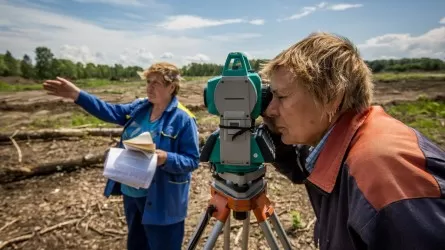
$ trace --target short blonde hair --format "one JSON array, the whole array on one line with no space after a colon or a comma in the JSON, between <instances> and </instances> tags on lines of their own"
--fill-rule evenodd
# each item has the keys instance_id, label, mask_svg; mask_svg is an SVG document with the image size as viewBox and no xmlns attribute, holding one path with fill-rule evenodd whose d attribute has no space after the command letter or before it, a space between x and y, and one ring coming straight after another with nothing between
<instances>
[{"instance_id":1,"label":"short blonde hair","mask_svg":"<svg viewBox=\"0 0 445 250\"><path fill-rule=\"evenodd\" d=\"M343 112L349 109L353 109L360 111L370 106L372 102L374 85L372 81L372 73L368 66L360 56L358 51L351 41L344 37L322 32L317 32L310 35L282 52L263 67L262 72L270 78L271 74L279 68L283 67L291 73L294 79L299 81L309 92L314 97L317 104L321 104L324 108L338 98L344 95L338 111Z\"/></svg>"},{"instance_id":2,"label":"short blonde hair","mask_svg":"<svg viewBox=\"0 0 445 250\"><path fill-rule=\"evenodd\" d=\"M175 89L173 93L171 94L174 96L178 94L180 87L180 81L184 79L180 76L180 72L179 68L172 64L167 62L159 62L153 64L147 69L142 72L138 72L138 74L141 78L142 79L147 79L148 75L154 73L160 73L163 77L167 86L171 85L169 84L174 84Z\"/></svg>"}]
</instances>

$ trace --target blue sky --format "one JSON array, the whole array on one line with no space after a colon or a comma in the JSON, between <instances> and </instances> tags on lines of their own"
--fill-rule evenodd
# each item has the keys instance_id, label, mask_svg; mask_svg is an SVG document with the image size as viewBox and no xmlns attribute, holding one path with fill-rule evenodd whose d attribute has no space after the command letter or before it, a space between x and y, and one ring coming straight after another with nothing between
<instances>
[{"instance_id":1,"label":"blue sky","mask_svg":"<svg viewBox=\"0 0 445 250\"><path fill-rule=\"evenodd\" d=\"M222 64L230 51L243 51L251 58L271 58L284 49L313 32L318 31L332 32L348 37L357 45L364 58L368 60L387 58L416 57L431 57L445 59L445 0L418 1L408 0L404 1L364 0L309 1L283 0L268 1L262 0L188 1L172 0L80 0L0 0L0 54L8 50L16 57L21 57L26 53L34 58L34 49L38 46L48 46L58 58L69 58L74 61L111 64L136 65L145 67L156 61L170 61L180 66L192 62L208 62Z\"/></svg>"}]
</instances>

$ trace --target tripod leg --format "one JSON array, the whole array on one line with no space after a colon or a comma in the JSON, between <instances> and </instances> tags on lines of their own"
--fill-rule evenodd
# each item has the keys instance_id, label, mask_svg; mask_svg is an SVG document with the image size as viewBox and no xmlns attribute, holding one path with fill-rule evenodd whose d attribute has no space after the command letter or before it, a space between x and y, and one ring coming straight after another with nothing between
<instances>
[{"instance_id":1,"label":"tripod leg","mask_svg":"<svg viewBox=\"0 0 445 250\"><path fill-rule=\"evenodd\" d=\"M230 216L228 216L225 224L224 231L224 249L226 250L230 250Z\"/></svg>"},{"instance_id":2,"label":"tripod leg","mask_svg":"<svg viewBox=\"0 0 445 250\"><path fill-rule=\"evenodd\" d=\"M272 231L268 222L267 221L263 221L259 223L259 224L264 234L269 245L270 249L277 250L279 249L277 240L274 235Z\"/></svg>"},{"instance_id":3,"label":"tripod leg","mask_svg":"<svg viewBox=\"0 0 445 250\"><path fill-rule=\"evenodd\" d=\"M203 214L201 218L200 222L197 229L192 236L192 239L190 240L187 248L188 250L195 249L196 246L200 239L202 234L210 219L213 212L214 212L215 208L215 207L211 205L209 206L208 206L206 210Z\"/></svg>"},{"instance_id":4,"label":"tripod leg","mask_svg":"<svg viewBox=\"0 0 445 250\"><path fill-rule=\"evenodd\" d=\"M251 211L247 212L247 217L243 222L242 240L242 250L248 250L248 246L250 221L250 212Z\"/></svg>"},{"instance_id":5,"label":"tripod leg","mask_svg":"<svg viewBox=\"0 0 445 250\"><path fill-rule=\"evenodd\" d=\"M210 202L210 203L214 205L215 209L215 210L212 214L213 218L214 216L216 220L216 222L213 229L210 234L204 247L204 249L212 249L214 246L218 237L224 226L227 220L230 215L230 210L228 206L227 205L227 198L217 193L212 190L212 196L213 196Z\"/></svg>"},{"instance_id":6,"label":"tripod leg","mask_svg":"<svg viewBox=\"0 0 445 250\"><path fill-rule=\"evenodd\" d=\"M284 246L284 249L288 250L292 249L291 245L288 238L287 237L284 229L282 226L276 213L275 212L271 215L270 219L273 226L277 233L282 245Z\"/></svg>"},{"instance_id":7,"label":"tripod leg","mask_svg":"<svg viewBox=\"0 0 445 250\"><path fill-rule=\"evenodd\" d=\"M221 231L224 226L224 222L217 220L213 229L210 234L206 243L204 247L205 250L209 250L213 249L214 246L219 235Z\"/></svg>"}]
</instances>

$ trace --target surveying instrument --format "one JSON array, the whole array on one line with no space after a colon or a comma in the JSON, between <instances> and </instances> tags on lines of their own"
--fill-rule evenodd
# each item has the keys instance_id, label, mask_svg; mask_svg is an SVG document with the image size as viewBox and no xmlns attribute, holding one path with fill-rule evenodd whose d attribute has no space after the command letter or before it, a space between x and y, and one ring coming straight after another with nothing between
<instances>
[{"instance_id":1,"label":"surveying instrument","mask_svg":"<svg viewBox=\"0 0 445 250\"><path fill-rule=\"evenodd\" d=\"M204 249L213 249L219 235L224 227L224 249L230 249L230 212L233 211L233 217L237 220L243 220L242 249L248 249L250 214L252 210L271 249L279 249L278 242L267 219L270 219L284 249L291 249L290 243L275 211L266 195L266 188L267 184L265 178L266 168L263 163L274 161L275 155L275 148L268 132L262 125L255 129L255 120L264 112L272 97L269 88L263 86L260 76L252 70L249 61L243 53L233 52L228 55L222 71L222 75L208 80L207 86L204 90L204 103L209 113L220 117L219 128L209 136L202 150L200 157L200 162L209 162L214 180L211 185L211 199L190 241L187 249L195 249L207 225L212 217L217 220L205 244Z\"/></svg>"}]
</instances>

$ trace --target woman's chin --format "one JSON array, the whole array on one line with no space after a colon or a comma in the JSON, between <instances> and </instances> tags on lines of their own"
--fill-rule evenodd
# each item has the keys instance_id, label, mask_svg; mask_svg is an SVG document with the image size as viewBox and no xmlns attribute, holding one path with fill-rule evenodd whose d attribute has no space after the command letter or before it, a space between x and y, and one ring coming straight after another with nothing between
<instances>
[{"instance_id":1,"label":"woman's chin","mask_svg":"<svg viewBox=\"0 0 445 250\"><path fill-rule=\"evenodd\" d=\"M292 141L293 141L291 137L286 133L282 133L281 136L281 140L284 144L289 145L293 144Z\"/></svg>"},{"instance_id":2,"label":"woman's chin","mask_svg":"<svg viewBox=\"0 0 445 250\"><path fill-rule=\"evenodd\" d=\"M281 136L281 140L284 144L289 145L304 144L300 141L303 141L291 136L287 133L283 133Z\"/></svg>"}]
</instances>

